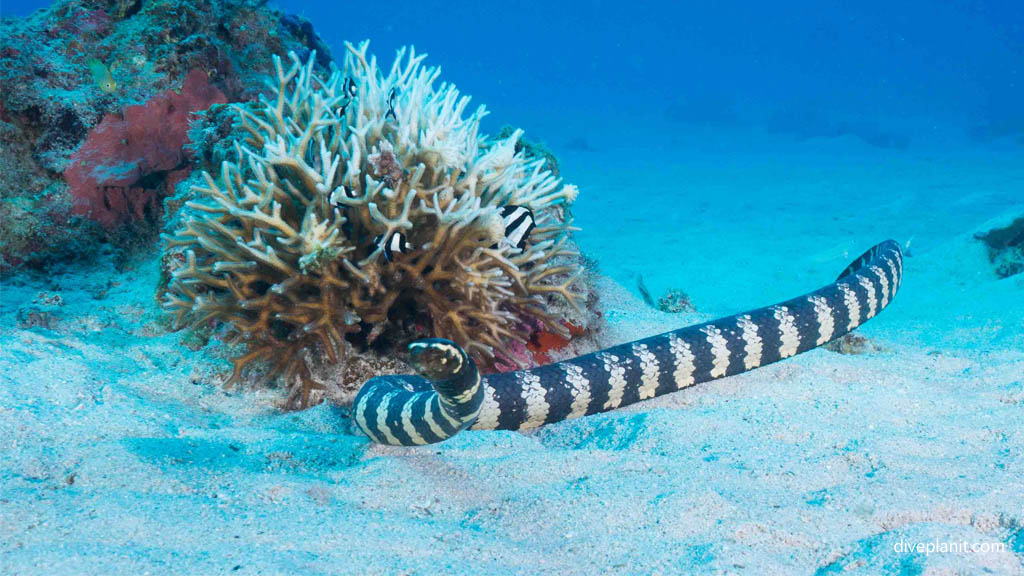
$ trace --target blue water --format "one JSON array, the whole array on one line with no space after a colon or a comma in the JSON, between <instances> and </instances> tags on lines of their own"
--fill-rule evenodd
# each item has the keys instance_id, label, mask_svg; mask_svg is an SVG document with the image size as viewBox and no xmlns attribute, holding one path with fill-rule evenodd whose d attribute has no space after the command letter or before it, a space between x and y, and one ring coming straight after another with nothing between
<instances>
[{"instance_id":1,"label":"blue water","mask_svg":"<svg viewBox=\"0 0 1024 576\"><path fill-rule=\"evenodd\" d=\"M1024 4L1013 0L903 1L866 0L857 2L803 0L694 2L540 1L483 2L460 0L325 3L314 0L289 0L276 3L281 9L307 16L338 56L344 41L371 38L375 52L387 60L397 47L411 43L445 68L444 77L494 110L494 123L515 123L526 127L547 126L553 117L582 115L590 121L628 125L632 118L664 119L670 124L766 124L791 131L824 132L845 121L850 131L883 133L921 145L938 135L951 136L982 126L1024 129L1024 70ZM48 4L43 1L8 0L2 8L4 16L21 16ZM576 135L547 134L556 146ZM642 138L645 134L623 134L628 138Z\"/></svg>"},{"instance_id":2,"label":"blue water","mask_svg":"<svg viewBox=\"0 0 1024 576\"><path fill-rule=\"evenodd\" d=\"M627 123L635 117L681 122L725 124L775 121L796 130L815 128L800 123L842 120L917 140L975 125L1024 122L1024 69L1024 4L1013 1L952 2L818 1L756 2L729 0L722 2L484 2L462 1L393 2L383 9L376 3L345 3L343 8L329 8L320 2L282 1L281 8L311 17L327 42L336 47L345 39L371 37L379 54L388 54L400 45L413 43L445 68L445 77L495 110L495 121L530 125L555 115L582 114L597 122Z\"/></svg>"},{"instance_id":3,"label":"blue water","mask_svg":"<svg viewBox=\"0 0 1024 576\"><path fill-rule=\"evenodd\" d=\"M623 139L643 139L648 131L678 130L685 124L761 126L811 135L850 131L898 148L908 142L926 145L930 139L955 137L984 126L1024 128L1024 4L1013 1L939 2L833 1L725 2L480 2L460 1L390 2L384 10L375 2L349 3L335 9L317 1L282 1L281 8L308 16L335 51L344 39L371 38L379 54L389 54L400 45L414 44L443 66L446 78L494 110L493 122L545 128L545 135L556 147L586 134L562 134L549 128L568 115L583 123L610 123L620 126ZM627 128L634 119L664 125L631 133Z\"/></svg>"}]
</instances>

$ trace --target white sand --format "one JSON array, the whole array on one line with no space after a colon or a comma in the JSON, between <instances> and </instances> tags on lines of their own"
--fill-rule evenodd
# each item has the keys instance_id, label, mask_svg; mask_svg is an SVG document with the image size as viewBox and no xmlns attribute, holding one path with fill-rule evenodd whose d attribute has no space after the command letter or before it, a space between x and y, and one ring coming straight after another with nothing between
<instances>
[{"instance_id":1,"label":"white sand","mask_svg":"<svg viewBox=\"0 0 1024 576\"><path fill-rule=\"evenodd\" d=\"M297 414L275 413L273 392L224 391L213 384L228 368L213 346L193 353L160 327L153 299L157 269L152 261L113 278L118 282L101 300L91 296L109 281L106 268L3 286L0 382L0 573L9 574L451 574L900 573L1022 573L1024 562L1024 276L997 281L972 235L988 221L1021 210L1024 164L1013 154L883 153L846 141L760 142L746 150L721 150L721 142L692 140L562 153L565 171L584 190L576 210L582 243L610 278L603 287L610 341L623 341L803 293L830 281L858 252L887 237L912 241L903 290L891 308L861 331L883 350L853 357L818 350L784 363L614 412L545 428L534 434L472 432L423 450L383 448L353 434L341 408L322 406ZM638 272L656 294L674 286L692 293L701 315L667 316L645 309L631 293ZM893 551L896 544L936 541L1005 544L1005 551L918 554ZM52 315L51 329L17 325L32 307ZM63 305L31 304L40 295L61 294ZM590 142L613 142L597 133Z\"/></svg>"}]
</instances>

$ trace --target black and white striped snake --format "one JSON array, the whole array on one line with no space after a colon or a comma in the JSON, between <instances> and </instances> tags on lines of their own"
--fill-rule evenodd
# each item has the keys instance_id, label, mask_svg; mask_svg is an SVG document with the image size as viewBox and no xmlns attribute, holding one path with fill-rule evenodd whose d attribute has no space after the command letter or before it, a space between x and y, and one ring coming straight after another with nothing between
<instances>
[{"instance_id":1,"label":"black and white striped snake","mask_svg":"<svg viewBox=\"0 0 1024 576\"><path fill-rule=\"evenodd\" d=\"M358 391L353 410L355 422L375 442L394 445L420 445L444 441L465 428L487 430L498 429L527 430L548 424L610 410L718 378L741 373L808 351L850 332L885 308L892 300L902 281L902 253L899 245L891 239L872 248L849 266L835 282L808 294L775 305L623 344L573 359L527 370L482 376L471 358L453 342L440 339L417 340L410 345L411 362L420 375L384 376L372 378Z\"/></svg>"}]
</instances>

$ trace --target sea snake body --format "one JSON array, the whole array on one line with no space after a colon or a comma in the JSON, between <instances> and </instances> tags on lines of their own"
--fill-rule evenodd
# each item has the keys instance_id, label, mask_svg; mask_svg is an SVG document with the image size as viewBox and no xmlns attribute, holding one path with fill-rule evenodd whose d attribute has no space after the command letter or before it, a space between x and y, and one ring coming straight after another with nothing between
<instances>
[{"instance_id":1,"label":"sea snake body","mask_svg":"<svg viewBox=\"0 0 1024 576\"><path fill-rule=\"evenodd\" d=\"M471 358L453 342L440 339L417 340L410 345L411 362L419 375L374 377L362 386L353 404L354 421L374 442L396 445L420 445L444 441L465 428L523 430L613 409L715 379L741 373L808 351L850 332L885 308L895 296L902 279L902 251L897 243L890 240L874 246L849 266L835 282L808 294L775 305L623 344L573 359L527 370L482 376Z\"/></svg>"}]
</instances>

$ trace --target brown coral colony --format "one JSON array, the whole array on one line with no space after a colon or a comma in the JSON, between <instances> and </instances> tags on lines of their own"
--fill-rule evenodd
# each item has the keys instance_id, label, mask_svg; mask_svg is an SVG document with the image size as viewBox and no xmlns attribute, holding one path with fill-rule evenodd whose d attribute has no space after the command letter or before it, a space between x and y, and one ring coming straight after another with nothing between
<instances>
[{"instance_id":1,"label":"brown coral colony","mask_svg":"<svg viewBox=\"0 0 1024 576\"><path fill-rule=\"evenodd\" d=\"M387 332L396 342L429 335L453 339L484 365L517 360L502 352L511 343L526 343L537 328L564 334L565 324L549 310L556 300L577 307L580 260L570 240L571 218L566 209L578 192L543 168L545 161L515 151L521 132L493 142L477 132L484 107L465 117L468 100L452 86L432 87L439 71L420 65L424 56L401 52L389 72L380 71L364 44L348 47L343 67L325 79L292 54L289 68L277 60L277 89L257 106L234 107L247 138L235 144L237 161L224 163L218 177L204 174L205 184L194 189L181 228L165 238L169 252L183 255L169 286L164 307L174 312L180 325L223 324L231 341L246 345L245 353L234 360L236 382L259 360L269 363L268 377L284 377L291 407L310 405L319 387L310 370L311 356L323 355L331 362L344 362L345 338L368 343ZM534 221L526 243L509 243L502 208L522 206Z\"/></svg>"}]
</instances>

